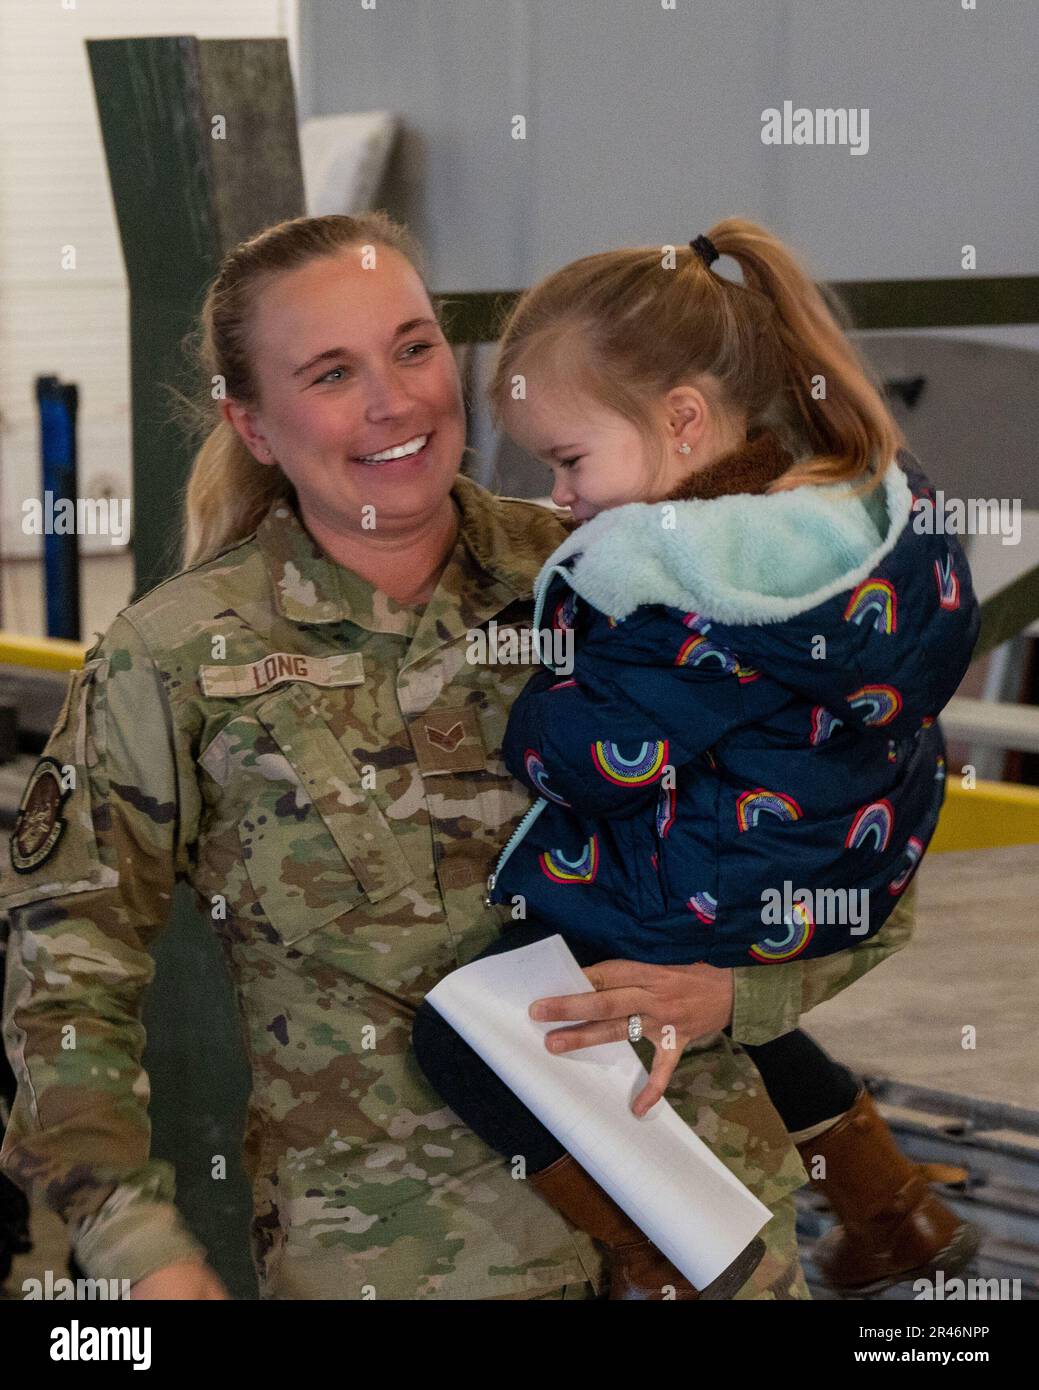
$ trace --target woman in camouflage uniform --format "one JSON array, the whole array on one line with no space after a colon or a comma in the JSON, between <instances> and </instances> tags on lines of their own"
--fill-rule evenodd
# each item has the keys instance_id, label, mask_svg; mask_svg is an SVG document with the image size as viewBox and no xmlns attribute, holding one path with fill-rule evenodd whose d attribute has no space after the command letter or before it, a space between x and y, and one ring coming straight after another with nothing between
<instances>
[{"instance_id":1,"label":"woman in camouflage uniform","mask_svg":"<svg viewBox=\"0 0 1039 1390\"><path fill-rule=\"evenodd\" d=\"M74 675L58 722L27 787L0 890L12 924L3 1030L20 1084L2 1154L3 1171L67 1220L77 1258L90 1276L130 1279L135 1297L220 1298L228 1295L176 1211L171 1166L150 1160L141 1004L176 878L188 880L220 939L235 986L254 1075L244 1156L254 1195L253 1249L263 1298L591 1298L600 1275L600 1256L440 1102L409 1053L410 1021L428 989L495 939L507 913L482 903L488 870L530 801L501 762L508 709L530 674L528 666L474 660L470 635L495 620L499 642L530 625L532 580L566 531L558 515L528 502L497 498L460 475L465 421L456 368L404 233L382 217L301 219L269 229L228 255L203 309L203 358L220 414L197 459L189 488L187 568L123 610ZM796 1250L792 1193L807 1180L801 1162L740 1043L765 1043L904 944L911 926L910 894L878 935L841 955L762 968L684 968L680 1011L695 1042L675 1072L667 1097L705 1142L773 1212L764 1259L738 1298L807 1298ZM659 967L673 998L678 978Z\"/></svg>"}]
</instances>

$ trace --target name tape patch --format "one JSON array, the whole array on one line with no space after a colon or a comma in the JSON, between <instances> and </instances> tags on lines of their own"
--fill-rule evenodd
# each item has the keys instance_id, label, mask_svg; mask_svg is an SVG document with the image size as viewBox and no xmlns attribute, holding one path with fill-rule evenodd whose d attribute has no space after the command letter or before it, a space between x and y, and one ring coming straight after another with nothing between
<instances>
[{"instance_id":1,"label":"name tape patch","mask_svg":"<svg viewBox=\"0 0 1039 1390\"><path fill-rule=\"evenodd\" d=\"M362 684L364 680L363 661L360 652L344 653L323 657L278 652L250 664L237 666L209 665L200 667L200 683L205 696L239 696L262 692L282 683L299 681L319 686L328 687Z\"/></svg>"}]
</instances>

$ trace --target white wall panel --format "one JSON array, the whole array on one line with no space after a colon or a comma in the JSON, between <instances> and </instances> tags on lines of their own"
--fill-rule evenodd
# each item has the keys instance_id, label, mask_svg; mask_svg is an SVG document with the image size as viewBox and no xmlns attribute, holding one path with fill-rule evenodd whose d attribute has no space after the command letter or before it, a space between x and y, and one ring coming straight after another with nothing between
<instances>
[{"instance_id":1,"label":"white wall panel","mask_svg":"<svg viewBox=\"0 0 1039 1390\"><path fill-rule=\"evenodd\" d=\"M0 9L0 551L4 556L37 554L41 541L21 534L21 500L39 492L38 428L33 379L52 372L80 387L79 471L81 495L106 482L114 482L120 496L130 496L129 355L125 277L85 46L85 39L191 33L203 38L265 37L294 35L295 0L63 0L4 0ZM62 247L76 247L76 269L61 269ZM83 554L109 546L105 538L82 537Z\"/></svg>"}]
</instances>

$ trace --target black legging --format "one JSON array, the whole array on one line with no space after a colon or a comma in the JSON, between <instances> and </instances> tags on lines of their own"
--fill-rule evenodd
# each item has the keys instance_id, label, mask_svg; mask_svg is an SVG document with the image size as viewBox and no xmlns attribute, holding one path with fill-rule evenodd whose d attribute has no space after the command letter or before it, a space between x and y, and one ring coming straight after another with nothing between
<instances>
[{"instance_id":1,"label":"black legging","mask_svg":"<svg viewBox=\"0 0 1039 1390\"><path fill-rule=\"evenodd\" d=\"M567 1150L484 1061L427 1001L417 1009L411 1041L420 1068L446 1103L488 1146L507 1157L524 1154L528 1172L537 1173L562 1156ZM860 1086L853 1073L834 1060L801 1030L794 1030L764 1045L742 1045L760 1073L771 1100L789 1132L802 1130L845 1112L851 1106ZM535 924L510 925L477 959L526 946L557 933ZM570 949L582 969L602 960L602 955L571 941Z\"/></svg>"}]
</instances>

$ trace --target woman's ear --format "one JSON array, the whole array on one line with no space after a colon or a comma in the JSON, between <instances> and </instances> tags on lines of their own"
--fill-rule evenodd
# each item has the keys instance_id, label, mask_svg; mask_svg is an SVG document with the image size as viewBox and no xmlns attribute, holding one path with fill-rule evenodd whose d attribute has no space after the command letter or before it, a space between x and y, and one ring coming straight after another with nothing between
<instances>
[{"instance_id":1,"label":"woman's ear","mask_svg":"<svg viewBox=\"0 0 1039 1390\"><path fill-rule=\"evenodd\" d=\"M263 434L256 427L257 418L255 412L233 400L226 399L219 404L224 419L239 435L255 459L262 464L272 465L276 463L272 450Z\"/></svg>"}]
</instances>

